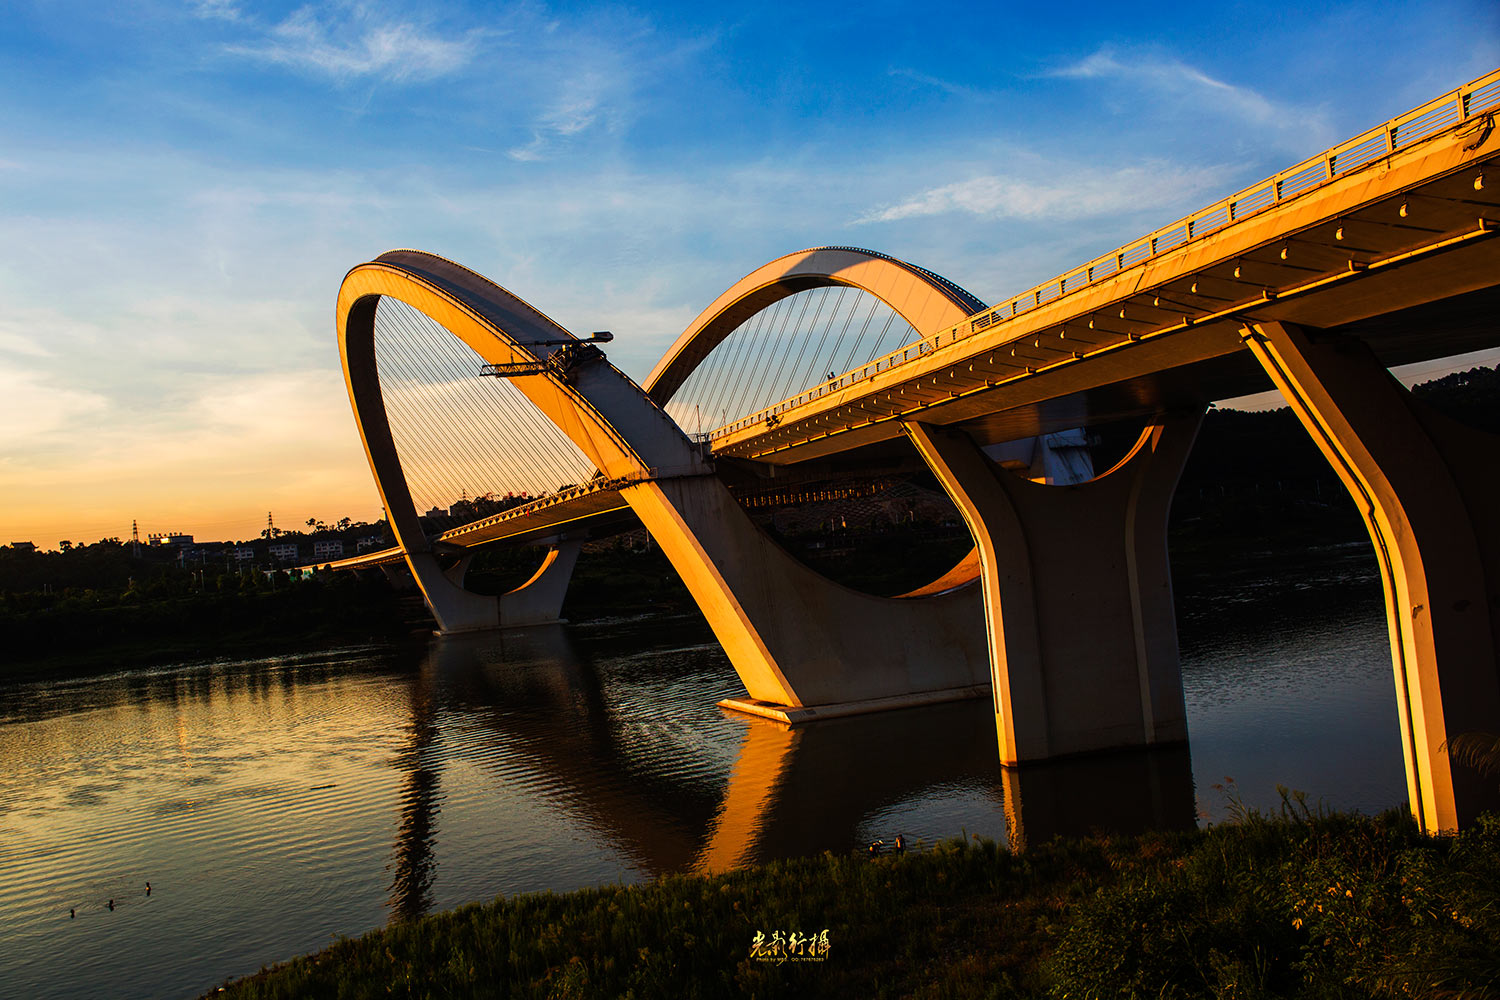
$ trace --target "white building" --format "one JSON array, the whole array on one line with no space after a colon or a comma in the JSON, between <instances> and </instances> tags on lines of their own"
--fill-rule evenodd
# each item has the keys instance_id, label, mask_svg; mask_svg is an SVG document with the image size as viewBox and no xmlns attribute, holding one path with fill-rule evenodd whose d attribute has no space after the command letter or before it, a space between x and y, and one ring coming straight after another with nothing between
<instances>
[{"instance_id":1,"label":"white building","mask_svg":"<svg viewBox=\"0 0 1500 1000\"><path fill-rule=\"evenodd\" d=\"M148 536L148 543L153 546L189 546L193 544L193 536L190 534L168 533L153 533Z\"/></svg>"},{"instance_id":2,"label":"white building","mask_svg":"<svg viewBox=\"0 0 1500 1000\"><path fill-rule=\"evenodd\" d=\"M335 539L335 540L314 541L314 558L316 562L322 562L329 559L343 558L343 541Z\"/></svg>"},{"instance_id":3,"label":"white building","mask_svg":"<svg viewBox=\"0 0 1500 1000\"><path fill-rule=\"evenodd\" d=\"M268 550L272 559L284 562L294 562L298 559L299 549L297 543L279 543L270 545Z\"/></svg>"}]
</instances>

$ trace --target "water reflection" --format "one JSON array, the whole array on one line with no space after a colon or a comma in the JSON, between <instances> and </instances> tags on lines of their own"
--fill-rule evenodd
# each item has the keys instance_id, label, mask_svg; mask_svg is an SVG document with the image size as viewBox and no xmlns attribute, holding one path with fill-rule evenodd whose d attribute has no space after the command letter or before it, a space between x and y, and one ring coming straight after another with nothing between
<instances>
[{"instance_id":1,"label":"water reflection","mask_svg":"<svg viewBox=\"0 0 1500 1000\"><path fill-rule=\"evenodd\" d=\"M582 655L564 626L552 625L485 634L435 637L422 672L441 686L447 710L466 720L465 754L491 765L503 759L497 778L543 794L588 827L603 834L639 868L654 876L686 869L698 852L701 832L712 813L719 782L699 770L689 747L648 739L652 728L639 726L633 704L609 704L592 663ZM688 706L666 697L653 711L664 719Z\"/></svg>"},{"instance_id":2,"label":"water reflection","mask_svg":"<svg viewBox=\"0 0 1500 1000\"><path fill-rule=\"evenodd\" d=\"M1096 831L1135 833L1151 830L1194 829L1197 818L1191 757L1187 744L1094 755L1004 769L1004 793L1009 844L1018 849L1059 836L1075 836Z\"/></svg>"},{"instance_id":3,"label":"water reflection","mask_svg":"<svg viewBox=\"0 0 1500 1000\"><path fill-rule=\"evenodd\" d=\"M643 726L641 715L669 717L686 706L609 698L595 667L564 628L552 627L436 638L420 675L428 687L439 683L454 709L474 714L509 760L652 876L687 870L718 871L774 858L850 850L871 839L919 835L929 841L961 833L963 821L941 830L924 817L901 815L901 804L920 801L935 789L967 799L966 828L1017 844L1096 829L1127 831L1153 827L1189 828L1195 821L1192 775L1187 747L1077 759L1016 769L999 768L988 703L980 700L831 720L798 729L726 711L716 720L719 744L735 747L728 775L681 766L702 755L691 739L671 739L668 727ZM873 826L870 818L885 815L889 828Z\"/></svg>"},{"instance_id":4,"label":"water reflection","mask_svg":"<svg viewBox=\"0 0 1500 1000\"><path fill-rule=\"evenodd\" d=\"M1273 813L1282 805L1278 786L1305 791L1314 803L1369 812L1404 807L1407 800L1395 687L1378 573L1368 544L1308 554L1303 561L1281 556L1231 567L1208 578L1184 576L1178 590L1184 690L1202 815L1216 821L1233 813L1234 802Z\"/></svg>"},{"instance_id":5,"label":"water reflection","mask_svg":"<svg viewBox=\"0 0 1500 1000\"><path fill-rule=\"evenodd\" d=\"M389 904L393 921L409 920L420 916L431 908L435 864L433 847L434 827L440 807L439 798L440 756L430 753L437 739L436 704L433 689L433 670L425 668L413 673L409 684L410 714L408 742L392 763L403 775L401 793L400 819L391 868L393 872Z\"/></svg>"},{"instance_id":6,"label":"water reflection","mask_svg":"<svg viewBox=\"0 0 1500 1000\"><path fill-rule=\"evenodd\" d=\"M1381 606L1336 599L1349 574L1340 569L1297 583L1235 579L1213 593L1183 587L1182 640L1192 754L1182 747L1001 770L985 700L836 720L797 730L717 709L716 701L741 692L732 670L700 619L646 618L442 638L418 650L354 649L257 660L197 664L54 682L0 685L0 997L194 996L227 977L420 913L516 893L628 882L830 850L856 851L877 838L927 842L972 833L1022 846L1072 832L1190 826L1195 814L1193 771L1198 773L1200 819L1223 800L1207 786L1233 774L1246 804L1275 807L1277 782L1304 789L1340 808L1378 809L1401 803L1405 789Z\"/></svg>"},{"instance_id":7,"label":"water reflection","mask_svg":"<svg viewBox=\"0 0 1500 1000\"><path fill-rule=\"evenodd\" d=\"M971 829L1015 846L1094 831L1133 832L1150 828L1187 829L1196 823L1191 765L1186 745L1151 751L1089 756L1017 768L1002 768L997 765L993 724L987 702L981 700L827 721L795 731L765 720L740 718L747 735L711 839L697 867L713 871L766 859L848 849L849 844L913 833L905 824L918 819L930 839L934 817L900 816L900 805L932 798L968 798L967 816L937 836L954 836ZM993 822L1003 815L1003 830Z\"/></svg>"},{"instance_id":8,"label":"water reflection","mask_svg":"<svg viewBox=\"0 0 1500 1000\"><path fill-rule=\"evenodd\" d=\"M740 767L724 799L723 819L713 849L705 855L705 867L720 867L771 858L842 850L901 834L930 842L962 833L963 821L949 827L900 813L900 805L919 800L935 787L966 793L969 828L996 837L1004 836L1001 770L997 762L993 724L986 701L980 700L830 720L789 731L775 723L735 715L728 720L745 731ZM757 808L753 823L747 806L753 799ZM877 824L869 822L871 817L885 817Z\"/></svg>"},{"instance_id":9,"label":"water reflection","mask_svg":"<svg viewBox=\"0 0 1500 1000\"><path fill-rule=\"evenodd\" d=\"M717 709L694 683L668 692L655 704L628 686L609 663L603 680L599 668L561 626L484 635L436 638L422 675L439 677L450 707L484 728L491 747L503 747L508 765L613 844L651 877L684 870L716 871L765 859L858 847L867 816L943 785L982 789L988 816L1003 816L1001 773L996 762L992 722L982 701L829 721L799 730ZM960 832L957 828L925 832L934 838Z\"/></svg>"}]
</instances>

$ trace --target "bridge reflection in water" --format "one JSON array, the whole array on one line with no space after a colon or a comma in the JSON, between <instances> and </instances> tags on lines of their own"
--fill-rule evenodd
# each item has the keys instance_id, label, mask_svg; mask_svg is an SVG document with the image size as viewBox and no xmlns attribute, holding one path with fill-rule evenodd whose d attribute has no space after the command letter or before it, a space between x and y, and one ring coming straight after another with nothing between
<instances>
[{"instance_id":1,"label":"bridge reflection in water","mask_svg":"<svg viewBox=\"0 0 1500 1000\"><path fill-rule=\"evenodd\" d=\"M389 868L393 872L389 904L392 920L403 921L419 918L433 907L432 887L436 868L433 847L435 822L440 809L440 780L443 764L433 753L438 740L438 712L432 672L424 669L413 674L409 691L410 705L409 740L392 764L402 775L400 818L395 849Z\"/></svg>"},{"instance_id":2,"label":"bridge reflection in water","mask_svg":"<svg viewBox=\"0 0 1500 1000\"><path fill-rule=\"evenodd\" d=\"M573 821L591 829L649 877L685 871L711 872L783 857L858 849L873 839L925 832L929 840L973 831L1004 836L1013 846L1096 829L1192 828L1196 820L1189 752L1182 745L1003 769L996 760L990 716L985 702L960 702L846 718L801 728L725 711L683 724L653 720L626 684L606 683L564 625L551 626L434 637L421 667L411 676L409 742L395 762L403 774L402 803L392 865L390 908L395 919L417 916L431 907L436 838L442 834L443 770L462 759L487 760L489 748L503 748L498 797L508 776L521 772ZM733 762L722 760L723 736L708 742L694 722L741 731ZM721 755L714 778L689 762ZM711 671L723 671L717 650L704 646ZM448 739L463 741L463 747L442 747Z\"/></svg>"}]
</instances>

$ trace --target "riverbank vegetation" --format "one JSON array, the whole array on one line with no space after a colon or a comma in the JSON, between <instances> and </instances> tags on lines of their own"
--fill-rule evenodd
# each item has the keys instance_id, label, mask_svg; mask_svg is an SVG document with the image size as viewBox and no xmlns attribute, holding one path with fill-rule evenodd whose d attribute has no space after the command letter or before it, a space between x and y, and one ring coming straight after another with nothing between
<instances>
[{"instance_id":1,"label":"riverbank vegetation","mask_svg":"<svg viewBox=\"0 0 1500 1000\"><path fill-rule=\"evenodd\" d=\"M292 585L285 575L166 563L169 550L135 552L116 538L49 553L0 546L0 645L10 668L140 664L196 655L275 650L281 641L389 638L432 627L414 591L393 592L383 580L360 581L345 573ZM1345 554L1369 543L1354 504L1289 409L1267 411L1210 410L1175 494L1168 534L1173 566L1185 583L1197 574L1335 549ZM756 518L795 557L833 579L866 592L891 595L931 582L972 547L968 530L931 478L919 476L880 496L868 488L856 500L755 511ZM571 620L638 612L694 613L693 601L664 554L640 531L589 544L577 563L562 614ZM1481 430L1500 433L1500 372L1480 367L1418 386L1413 395L1453 418ZM540 562L539 550L491 549L479 553L465 584L480 593L502 593L526 580ZM1093 429L1096 467L1102 468L1134 442L1140 426ZM334 528L314 524L316 532L374 530L345 520Z\"/></svg>"},{"instance_id":2,"label":"riverbank vegetation","mask_svg":"<svg viewBox=\"0 0 1500 1000\"><path fill-rule=\"evenodd\" d=\"M1235 822L1199 831L1057 840L1014 854L989 843L950 842L927 851L877 857L855 854L792 860L711 876L672 876L644 885L515 897L404 922L229 984L221 995L234 998L351 997L1079 997L1224 998L1489 997L1500 991L1500 818L1486 817L1456 837L1424 837L1407 816L1316 815L1292 795L1278 818L1241 811ZM801 955L775 950L795 933Z\"/></svg>"},{"instance_id":3,"label":"riverbank vegetation","mask_svg":"<svg viewBox=\"0 0 1500 1000\"><path fill-rule=\"evenodd\" d=\"M1355 505L1333 470L1288 407L1265 411L1209 410L1174 495L1169 536L1174 562L1189 565L1262 552L1296 552L1310 547L1369 541ZM1414 387L1411 395L1446 418L1487 433L1500 433L1500 369L1476 368L1450 374Z\"/></svg>"},{"instance_id":4,"label":"riverbank vegetation","mask_svg":"<svg viewBox=\"0 0 1500 1000\"><path fill-rule=\"evenodd\" d=\"M123 585L0 592L0 649L4 649L0 679L44 673L57 674L241 654L261 654L325 643L401 640L415 628L431 629L419 598L405 599L381 580L362 580L350 573L295 581L284 574L224 574L212 577L173 568L160 568L148 578Z\"/></svg>"}]
</instances>

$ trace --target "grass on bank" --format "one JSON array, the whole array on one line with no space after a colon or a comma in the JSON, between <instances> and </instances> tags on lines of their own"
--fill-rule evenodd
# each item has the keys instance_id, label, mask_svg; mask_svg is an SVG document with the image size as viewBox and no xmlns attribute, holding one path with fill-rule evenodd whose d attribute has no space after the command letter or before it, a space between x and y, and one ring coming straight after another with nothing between
<instances>
[{"instance_id":1,"label":"grass on bank","mask_svg":"<svg viewBox=\"0 0 1500 1000\"><path fill-rule=\"evenodd\" d=\"M946 843L929 852L883 857L821 855L707 877L673 876L646 885L520 896L397 924L232 983L219 995L240 998L343 997L1015 997L1486 997L1500 995L1500 817L1486 817L1458 837L1425 838L1407 816L1313 816L1294 799L1279 818L1247 813L1237 822L1200 831L1054 841L1015 855L990 843ZM764 962L750 957L755 932L812 935L827 929L830 948L821 962Z\"/></svg>"}]
</instances>

